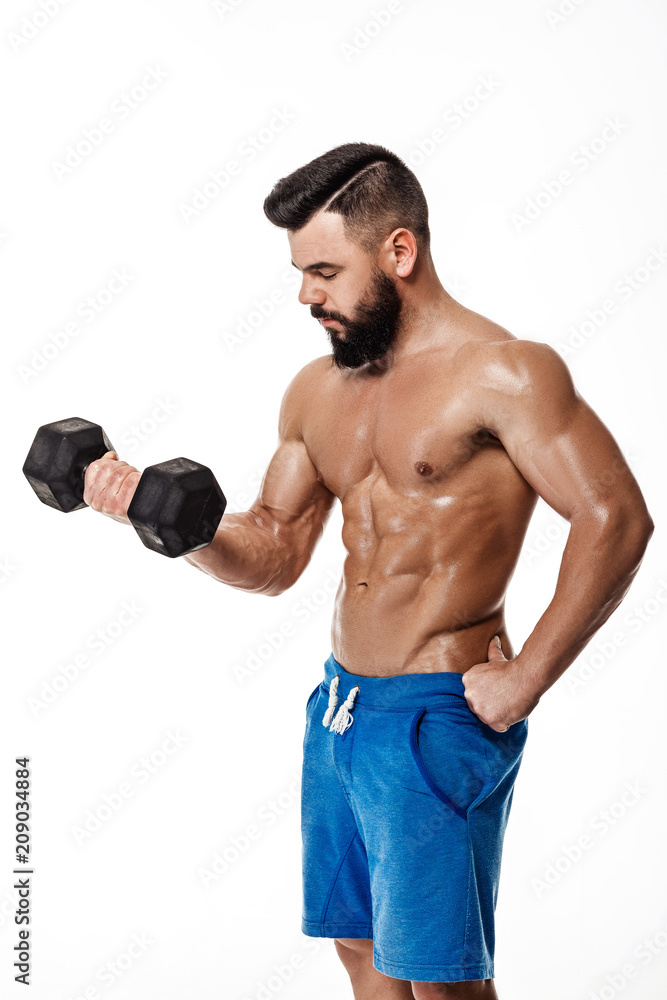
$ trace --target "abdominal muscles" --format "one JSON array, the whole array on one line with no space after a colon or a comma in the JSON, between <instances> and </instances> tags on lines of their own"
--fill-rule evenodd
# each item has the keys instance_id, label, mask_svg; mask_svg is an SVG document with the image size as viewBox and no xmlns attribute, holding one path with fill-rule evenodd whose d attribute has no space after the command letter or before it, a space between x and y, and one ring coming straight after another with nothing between
<instances>
[{"instance_id":1,"label":"abdominal muscles","mask_svg":"<svg viewBox=\"0 0 667 1000\"><path fill-rule=\"evenodd\" d=\"M332 622L332 647L337 660L350 672L378 676L407 672L454 670L462 673L476 662L485 661L488 642L496 631L500 631L506 657L514 654L504 630L504 598L536 500L524 481L500 484L494 490L474 488L470 480L462 490L398 494L391 489L383 475L368 477L346 493L342 501L344 523L342 537L347 553Z\"/></svg>"}]
</instances>

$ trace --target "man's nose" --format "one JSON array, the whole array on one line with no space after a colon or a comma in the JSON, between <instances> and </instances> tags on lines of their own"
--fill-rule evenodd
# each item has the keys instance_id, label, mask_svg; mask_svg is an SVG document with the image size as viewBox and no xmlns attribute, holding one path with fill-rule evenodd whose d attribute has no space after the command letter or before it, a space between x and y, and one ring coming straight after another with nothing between
<instances>
[{"instance_id":1,"label":"man's nose","mask_svg":"<svg viewBox=\"0 0 667 1000\"><path fill-rule=\"evenodd\" d=\"M326 300L326 293L321 287L319 288L314 284L303 282L299 294L298 299L301 304L308 305L322 305Z\"/></svg>"}]
</instances>

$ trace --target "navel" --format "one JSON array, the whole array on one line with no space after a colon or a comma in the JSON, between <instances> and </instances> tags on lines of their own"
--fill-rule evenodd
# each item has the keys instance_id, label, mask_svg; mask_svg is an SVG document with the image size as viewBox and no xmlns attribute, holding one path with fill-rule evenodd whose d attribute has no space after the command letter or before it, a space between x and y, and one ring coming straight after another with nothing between
<instances>
[{"instance_id":1,"label":"navel","mask_svg":"<svg viewBox=\"0 0 667 1000\"><path fill-rule=\"evenodd\" d=\"M433 469L427 462L423 461L417 461L414 465L415 470L422 476L429 476L433 473Z\"/></svg>"}]
</instances>

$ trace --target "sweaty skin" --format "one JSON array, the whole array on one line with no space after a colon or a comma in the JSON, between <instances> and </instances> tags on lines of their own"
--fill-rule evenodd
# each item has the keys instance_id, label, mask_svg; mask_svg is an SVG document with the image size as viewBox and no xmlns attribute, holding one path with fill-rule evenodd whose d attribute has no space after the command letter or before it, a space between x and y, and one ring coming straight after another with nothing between
<instances>
[{"instance_id":1,"label":"sweaty skin","mask_svg":"<svg viewBox=\"0 0 667 1000\"><path fill-rule=\"evenodd\" d=\"M342 506L345 561L333 613L331 648L337 660L352 674L381 676L428 671L462 672L468 704L480 719L499 731L526 717L620 603L636 573L654 526L639 487L610 431L578 393L561 355L544 343L521 339L457 302L440 286L432 266L420 260L411 231L399 228L384 244L377 261L400 290L404 306L399 337L385 357L355 369L334 368L330 353L313 360L294 376L283 397L279 420L279 446L268 467L258 497L248 512L224 515L212 545L183 558L217 580L242 590L276 596L293 585L306 567L337 499ZM350 316L369 283L370 265L357 246L347 240L339 217L322 213L290 238L293 262L304 272L300 301L327 314ZM571 525L552 600L517 656L505 627L505 596L539 495ZM123 522L139 475L134 467L105 457L88 468L84 500L96 509ZM308 269L309 262L340 261L335 281L326 279L336 268ZM344 336L343 324L337 321L326 328Z\"/></svg>"},{"instance_id":2,"label":"sweaty skin","mask_svg":"<svg viewBox=\"0 0 667 1000\"><path fill-rule=\"evenodd\" d=\"M382 374L332 372L327 356L316 360L304 381L301 405L301 439L323 485L341 501L344 525L342 537L347 554L333 616L332 649L337 660L353 673L384 676L404 672L453 670L463 673L483 656L491 636L500 634L507 656L514 656L504 625L504 597L537 496L510 460L493 430L479 425L477 372L480 351L467 342L454 349L443 346L426 351Z\"/></svg>"}]
</instances>

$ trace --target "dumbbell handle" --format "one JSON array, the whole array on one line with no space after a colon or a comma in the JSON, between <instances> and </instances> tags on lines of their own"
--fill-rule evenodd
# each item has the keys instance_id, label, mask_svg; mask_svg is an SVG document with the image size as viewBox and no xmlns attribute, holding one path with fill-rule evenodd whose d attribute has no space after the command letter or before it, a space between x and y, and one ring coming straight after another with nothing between
<instances>
[{"instance_id":1,"label":"dumbbell handle","mask_svg":"<svg viewBox=\"0 0 667 1000\"><path fill-rule=\"evenodd\" d=\"M141 475L128 508L127 517L146 546L171 558L206 547L212 541L226 505L226 499L210 468L182 457L147 467ZM41 501L63 512L71 512L88 506L83 499L86 471L89 465L114 448L101 426L79 418L71 418L40 426L23 467L23 472Z\"/></svg>"}]
</instances>

